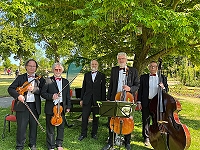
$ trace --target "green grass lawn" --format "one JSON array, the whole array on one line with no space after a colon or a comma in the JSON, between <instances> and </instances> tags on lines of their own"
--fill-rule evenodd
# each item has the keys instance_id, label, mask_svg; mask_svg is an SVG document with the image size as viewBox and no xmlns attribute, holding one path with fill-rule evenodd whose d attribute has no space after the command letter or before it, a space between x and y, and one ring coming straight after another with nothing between
<instances>
[{"instance_id":1,"label":"green grass lawn","mask_svg":"<svg viewBox=\"0 0 200 150\"><path fill-rule=\"evenodd\" d=\"M106 126L107 121L107 117L101 117L99 122L98 139L99 140L95 140L90 137L91 125L90 121L88 128L88 137L81 142L77 140L80 134L81 128L81 122L77 120L77 119L80 114L79 112L74 113L65 114L69 124L74 124L74 126L70 128L65 127L65 135L64 139L63 146L65 150L100 150L106 143L108 135L108 130ZM200 98L195 98L183 96L180 96L180 92L178 95L175 93L170 93L175 97L181 102L182 109L179 113L179 118L182 124L186 124L190 132L191 140L191 145L189 150L195 150L199 149L199 143L200 139L199 135L200 131ZM134 115L134 131L132 132L132 136L131 145L133 150L143 150L154 149L151 147L144 147L143 140L141 132L141 111L136 111ZM11 132L9 133L7 127L5 140L0 138L0 150L15 150L16 132L16 123L11 123ZM41 131L38 126L38 133L37 146L38 150L46 150L45 141L46 134ZM14 80L12 79L1 79L0 82L1 93L0 94L1 97L6 95L8 85ZM0 131L3 131L3 123L5 115L10 112L10 108L0 108L0 118L1 122ZM39 120L43 127L45 128L45 117L43 111ZM77 77L77 82L73 87L80 87L80 83L82 85L81 76L79 80ZM28 149L27 141L25 145L25 150ZM44 100L42 103L42 107L44 107ZM120 148L123 150L125 147ZM28 141L28 136L26 140Z\"/></svg>"}]
</instances>

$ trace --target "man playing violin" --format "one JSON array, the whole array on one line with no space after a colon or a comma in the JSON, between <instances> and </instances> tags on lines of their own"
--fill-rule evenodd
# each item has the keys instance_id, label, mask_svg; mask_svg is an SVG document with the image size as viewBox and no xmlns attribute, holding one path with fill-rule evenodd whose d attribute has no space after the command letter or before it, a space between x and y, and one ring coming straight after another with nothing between
<instances>
[{"instance_id":1,"label":"man playing violin","mask_svg":"<svg viewBox=\"0 0 200 150\"><path fill-rule=\"evenodd\" d=\"M139 86L139 79L137 70L135 68L127 66L127 54L123 52L119 52L121 53L118 53L117 58L119 66L113 67L111 71L111 75L109 85L107 100L114 101L115 101L115 97L118 92L123 92L121 91L129 92L134 95L137 90L138 90ZM113 143L113 133L109 127L109 138L108 143L103 149L103 150L107 150L111 148L114 144ZM130 134L124 135L125 139L125 147L127 150L131 150L130 139L131 141L131 132ZM132 116L129 118L133 119ZM114 137L115 139L115 135L114 133ZM127 78L124 77L127 76ZM124 80L127 79L127 81ZM110 121L110 118L109 119Z\"/></svg>"},{"instance_id":2,"label":"man playing violin","mask_svg":"<svg viewBox=\"0 0 200 150\"><path fill-rule=\"evenodd\" d=\"M55 147L59 150L63 150L63 141L64 135L65 113L70 111L71 106L70 95L70 90L69 81L66 79L61 77L61 73L62 74L64 70L63 66L59 63L55 63L52 67L52 72L53 70L54 75L49 78L46 79L46 82L42 89L41 94L41 95L45 100L46 98L45 104L45 108L44 108L46 116L46 140L47 148L50 150L54 150ZM55 122L59 120L59 124L52 124L52 122ZM55 126L57 130L56 140L55 137ZM54 110L58 110L56 111L54 113ZM54 120L52 121L52 119L56 119Z\"/></svg>"},{"instance_id":3,"label":"man playing violin","mask_svg":"<svg viewBox=\"0 0 200 150\"><path fill-rule=\"evenodd\" d=\"M157 93L158 91L158 86L159 86L166 92L168 92L168 88L167 79L164 75L161 75L162 79L162 81L161 83L157 83L159 82L159 78L157 73L158 69L158 65L157 62L153 61L149 64L148 68L150 73L141 75L140 80L140 86L138 92L138 99L137 101L138 107L142 112L142 124L143 122L142 129L142 134L144 139L144 143L146 146L150 145L149 138L149 134L150 116L149 103Z\"/></svg>"},{"instance_id":4,"label":"man playing violin","mask_svg":"<svg viewBox=\"0 0 200 150\"><path fill-rule=\"evenodd\" d=\"M16 146L16 150L23 150L26 139L26 131L28 123L29 125L29 144L28 144L31 150L36 150L37 129L38 124L27 108L23 103L26 102L37 119L38 119L40 114L41 114L41 102L40 93L41 89L45 82L44 78L37 79L38 77L35 73L38 67L37 63L34 59L30 59L25 63L26 73L23 74L18 76L17 77L9 87L8 89L8 93L16 100L14 108L15 112L16 110L17 126ZM23 91L23 96L17 89L18 87L22 87L26 81L28 86L24 86L24 88L19 89Z\"/></svg>"}]
</instances>

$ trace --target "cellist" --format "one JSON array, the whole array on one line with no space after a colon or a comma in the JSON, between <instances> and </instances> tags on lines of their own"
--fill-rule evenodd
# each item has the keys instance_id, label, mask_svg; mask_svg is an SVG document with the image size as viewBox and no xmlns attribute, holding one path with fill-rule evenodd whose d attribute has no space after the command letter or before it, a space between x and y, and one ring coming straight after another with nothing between
<instances>
[{"instance_id":1,"label":"cellist","mask_svg":"<svg viewBox=\"0 0 200 150\"><path fill-rule=\"evenodd\" d=\"M59 150L63 150L63 145L64 131L64 127L65 121L64 123L65 117L65 113L70 111L71 105L70 96L70 92L69 81L66 79L61 77L61 75L64 70L63 66L59 63L55 63L52 67L52 72L55 74L49 78L46 79L46 82L42 89L41 94L41 96L45 99L46 99L45 103L45 107L46 123L46 142L48 150L53 150L56 148ZM57 115L61 117L63 117L58 119L58 120L62 120L60 125L56 126L51 122L52 118L55 114L53 110L54 110L55 106L56 106L60 105L60 108L62 108L62 111L60 111L58 106L58 109ZM55 137L55 127L57 130L57 134L55 139Z\"/></svg>"},{"instance_id":2,"label":"cellist","mask_svg":"<svg viewBox=\"0 0 200 150\"><path fill-rule=\"evenodd\" d=\"M108 91L107 100L113 101L115 100L115 96L118 92L122 92L124 90L133 94L138 90L139 86L139 79L137 70L135 68L127 66L127 54L124 52L120 52L119 54L118 52L117 58L119 66L116 66L112 68ZM110 126L109 128L109 138L108 143L103 149L103 150L107 150L113 147L113 134L111 131ZM127 150L131 150L130 139L131 141L131 134L129 134L124 136L125 138L125 147ZM127 72L127 78L126 85L124 85L124 81L126 74L126 70ZM109 120L111 119L109 118L108 118Z\"/></svg>"},{"instance_id":3,"label":"cellist","mask_svg":"<svg viewBox=\"0 0 200 150\"><path fill-rule=\"evenodd\" d=\"M168 88L167 79L164 75L161 75L162 79L162 82L159 83L159 78L157 73L158 69L158 65L157 62L153 61L148 65L148 68L150 73L141 75L140 80L140 86L138 92L138 98L137 103L138 107L142 112L142 135L144 139L144 143L146 146L150 145L149 138L149 132L150 118L149 103L153 97L157 94L158 90L158 86L160 86L164 92L168 92Z\"/></svg>"}]
</instances>

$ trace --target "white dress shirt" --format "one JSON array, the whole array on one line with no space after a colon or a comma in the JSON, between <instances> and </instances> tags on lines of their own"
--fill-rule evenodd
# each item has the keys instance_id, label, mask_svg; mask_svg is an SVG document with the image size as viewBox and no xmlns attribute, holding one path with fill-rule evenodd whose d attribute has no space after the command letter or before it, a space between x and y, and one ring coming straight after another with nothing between
<instances>
[{"instance_id":1,"label":"white dress shirt","mask_svg":"<svg viewBox=\"0 0 200 150\"><path fill-rule=\"evenodd\" d=\"M151 99L156 95L158 91L158 87L159 79L157 73L156 76L149 76L149 99Z\"/></svg>"},{"instance_id":2,"label":"white dress shirt","mask_svg":"<svg viewBox=\"0 0 200 150\"><path fill-rule=\"evenodd\" d=\"M35 97L34 97L34 94L32 92L28 91L28 93L27 93L27 99L26 99L26 102L35 102ZM34 77L28 77L28 82L31 82L30 84L34 87L35 81L34 79L36 79ZM32 75L35 76L35 75ZM33 81L32 80L33 80ZM31 81L32 81L32 82Z\"/></svg>"}]
</instances>

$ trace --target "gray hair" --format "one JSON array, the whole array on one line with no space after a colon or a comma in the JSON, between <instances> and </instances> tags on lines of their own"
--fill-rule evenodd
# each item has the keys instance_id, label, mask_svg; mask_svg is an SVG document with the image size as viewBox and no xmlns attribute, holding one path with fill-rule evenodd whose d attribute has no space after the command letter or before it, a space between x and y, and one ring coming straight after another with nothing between
<instances>
[{"instance_id":1,"label":"gray hair","mask_svg":"<svg viewBox=\"0 0 200 150\"><path fill-rule=\"evenodd\" d=\"M94 60L95 61L99 64L97 60L93 59L92 61L91 59L90 66Z\"/></svg>"},{"instance_id":2,"label":"gray hair","mask_svg":"<svg viewBox=\"0 0 200 150\"><path fill-rule=\"evenodd\" d=\"M117 60L118 58L118 57L122 55L126 57L124 58L127 58L127 54L124 52L119 52L117 55Z\"/></svg>"},{"instance_id":3,"label":"gray hair","mask_svg":"<svg viewBox=\"0 0 200 150\"><path fill-rule=\"evenodd\" d=\"M52 72L54 70L56 66L60 66L63 72L64 70L64 68L62 64L58 62L56 63L54 63L52 67Z\"/></svg>"}]
</instances>

